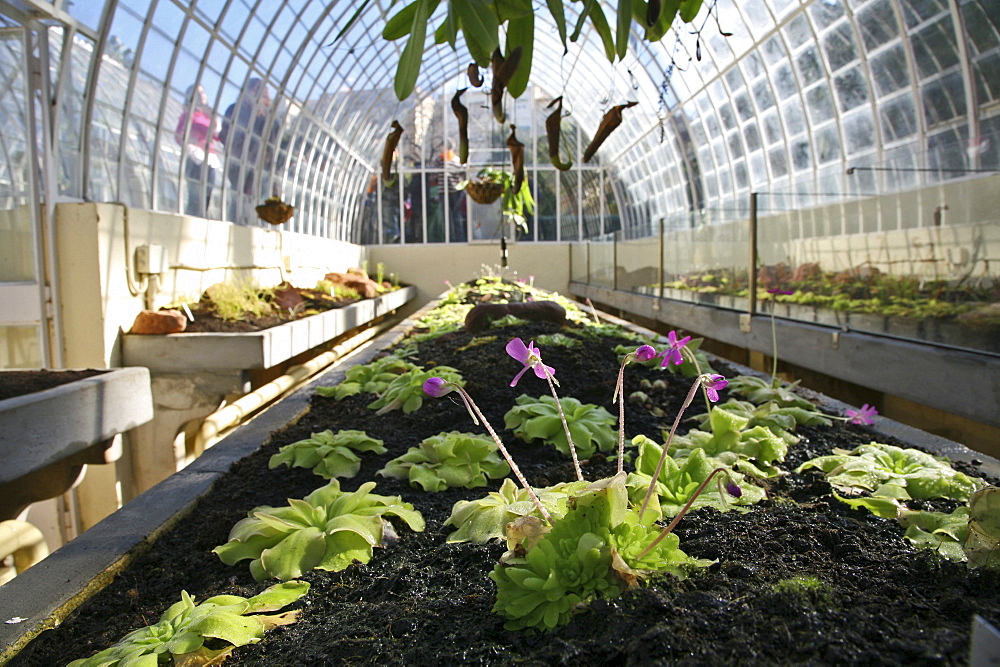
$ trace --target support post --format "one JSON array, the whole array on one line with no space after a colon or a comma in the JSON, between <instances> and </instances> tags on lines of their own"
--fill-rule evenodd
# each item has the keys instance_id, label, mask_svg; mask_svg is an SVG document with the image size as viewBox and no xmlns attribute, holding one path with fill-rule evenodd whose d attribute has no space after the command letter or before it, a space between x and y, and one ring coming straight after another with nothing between
<instances>
[{"instance_id":1,"label":"support post","mask_svg":"<svg viewBox=\"0 0 1000 667\"><path fill-rule=\"evenodd\" d=\"M758 193L752 192L750 196L749 229L748 285L748 312L751 316L755 314L757 310L757 271L756 267L758 250L757 245L757 229Z\"/></svg>"}]
</instances>

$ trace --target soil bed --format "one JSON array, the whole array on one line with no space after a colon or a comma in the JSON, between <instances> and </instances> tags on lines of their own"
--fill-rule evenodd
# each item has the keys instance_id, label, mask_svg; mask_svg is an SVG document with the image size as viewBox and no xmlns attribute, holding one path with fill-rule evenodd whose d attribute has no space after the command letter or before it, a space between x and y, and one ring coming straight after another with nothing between
<instances>
[{"instance_id":1,"label":"soil bed","mask_svg":"<svg viewBox=\"0 0 1000 667\"><path fill-rule=\"evenodd\" d=\"M246 565L227 567L210 550L226 541L230 528L256 505L284 505L287 498L301 498L326 482L308 470L266 467L277 448L323 430L360 429L386 442L386 455L365 454L360 474L340 484L351 491L370 478L377 481L376 494L401 496L424 514L428 528L419 534L398 525L399 542L377 551L370 563L334 573L315 570L301 577L312 585L298 623L271 631L261 643L235 649L226 665L417 664L485 663L490 664L966 664L973 613L1000 624L1000 573L971 570L909 545L897 524L840 504L817 473L787 474L768 488L769 498L745 513L698 510L683 518L676 531L686 554L719 562L681 582L665 575L614 600L595 601L568 624L544 635L505 631L503 618L492 612L496 587L488 576L504 549L500 544L446 544L452 528L443 526L455 501L479 498L495 488L422 493L402 481L376 477L374 472L430 435L449 430L479 432L459 400L428 399L418 412L377 415L366 407L373 397L359 394L340 401L314 396L311 410L248 458L237 463L193 513L105 589L74 612L59 629L43 633L10 664L48 667L89 655L116 642L129 631L153 622L186 590L198 600L217 594L253 595L273 582L255 582ZM556 324L535 323L493 330L497 342L463 349L474 337L462 331L420 344L414 363L451 365L461 370L469 391L497 430L518 394L545 395L548 387L529 372L514 389L507 386L520 366L504 353L504 344L517 335L526 341L561 330ZM601 405L617 416L611 397L619 366L612 339L598 345L586 338L581 348L542 347L545 362L556 368L562 395ZM658 418L636 405L626 411L627 438L643 433L661 442L691 383L677 376L632 364L626 371L626 394L638 390L641 379L666 379L668 387L649 395L666 416ZM781 467L788 471L809 458L872 441L870 430L837 421L832 427L798 427L801 439ZM553 448L524 444L507 431L499 431L533 486L572 480L572 464ZM597 454L583 468L588 480L613 474L614 464ZM792 577L816 577L823 586L813 589L774 587ZM728 376L735 371L713 359L714 370ZM560 331L577 338L578 331L568 326ZM696 399L690 414L706 410ZM879 441L905 446L882 436Z\"/></svg>"},{"instance_id":2,"label":"soil bed","mask_svg":"<svg viewBox=\"0 0 1000 667\"><path fill-rule=\"evenodd\" d=\"M8 399L41 391L104 373L109 371L96 369L74 370L43 370L3 371L0 375L0 400Z\"/></svg>"}]
</instances>

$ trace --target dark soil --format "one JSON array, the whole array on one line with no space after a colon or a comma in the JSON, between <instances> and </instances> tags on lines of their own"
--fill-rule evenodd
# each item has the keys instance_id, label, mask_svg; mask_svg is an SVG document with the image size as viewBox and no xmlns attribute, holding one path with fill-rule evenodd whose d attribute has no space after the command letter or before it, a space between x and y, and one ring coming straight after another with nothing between
<instances>
[{"instance_id":1,"label":"dark soil","mask_svg":"<svg viewBox=\"0 0 1000 667\"><path fill-rule=\"evenodd\" d=\"M500 545L447 544L445 522L455 501L481 497L487 491L455 489L431 495L373 474L387 462L431 434L453 429L479 432L458 400L428 399L417 413L376 415L365 407L371 396L354 396L338 402L316 396L311 411L234 468L192 514L104 590L78 609L59 629L42 634L11 665L53 666L106 648L131 630L153 622L186 590L200 600L219 593L252 595L273 582L255 582L246 566L226 567L210 550L226 541L229 529L256 505L283 505L287 497L300 498L326 482L305 469L267 469L268 458L281 446L326 429L362 429L386 442L388 454L366 458L360 474L341 486L352 490L367 479L377 479L376 494L401 495L423 513L428 527L420 534L398 526L399 542L377 551L371 562L334 573L314 571L302 577L312 584L299 623L273 630L260 644L235 649L227 665L430 665L467 663L548 665L651 664L966 664L973 614L1000 624L1000 573L971 570L909 545L896 523L853 510L835 499L816 473L786 475L769 487L769 498L745 514L704 509L688 514L677 527L683 551L718 563L682 582L665 575L614 600L597 600L565 626L545 635L508 632L492 609L496 591L488 575L504 549ZM469 391L497 429L519 393L547 394L547 386L528 372L516 389L507 385L520 366L503 352L505 342L516 335L526 340L559 330L554 324L541 323L497 330L497 342L461 350L473 337L461 332L419 345L417 364L448 364L462 370ZM600 344L585 341L581 349L542 348L545 363L556 367L563 393L617 412L610 399L618 370L613 341ZM690 384L664 372L631 365L626 372L626 393L637 390L641 379L668 379L668 389L652 395L667 416L657 419L641 408L627 410L627 437L642 432L658 440L684 399ZM838 422L832 427L799 428L802 439L783 466L789 471L808 458L871 441L867 429ZM528 445L500 431L533 485L547 485L572 479L571 463L552 448ZM775 584L793 577L816 577L823 585L814 591L782 592ZM613 464L597 455L583 467L589 480L613 473ZM722 361L715 370L731 374ZM705 408L696 400L691 413Z\"/></svg>"},{"instance_id":2,"label":"dark soil","mask_svg":"<svg viewBox=\"0 0 1000 667\"><path fill-rule=\"evenodd\" d=\"M224 319L219 316L210 300L204 297L195 304L189 304L189 308L195 320L188 319L184 333L239 333L259 331L316 314L328 310L339 308L355 302L359 299L338 298L310 289L299 289L305 299L300 307L291 310L275 308L274 313L258 316L248 313L237 319Z\"/></svg>"},{"instance_id":3,"label":"dark soil","mask_svg":"<svg viewBox=\"0 0 1000 667\"><path fill-rule=\"evenodd\" d=\"M33 393L104 373L109 371L94 369L85 370L13 370L0 372L0 400L2 400Z\"/></svg>"}]
</instances>

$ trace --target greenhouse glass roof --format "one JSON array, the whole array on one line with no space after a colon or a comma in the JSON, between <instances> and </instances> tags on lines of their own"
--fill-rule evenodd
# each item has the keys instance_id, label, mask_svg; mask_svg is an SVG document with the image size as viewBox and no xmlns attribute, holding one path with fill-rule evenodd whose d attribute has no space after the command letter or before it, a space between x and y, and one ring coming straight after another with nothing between
<instances>
[{"instance_id":1,"label":"greenhouse glass roof","mask_svg":"<svg viewBox=\"0 0 1000 667\"><path fill-rule=\"evenodd\" d=\"M534 54L528 88L518 99L505 98L506 123L496 122L485 89L472 88L465 72L471 60L460 33L454 50L428 33L423 63L412 96L399 101L392 80L407 40L383 40L382 27L405 3L290 0L280 3L257 0L0 0L4 121L0 136L0 192L9 208L38 195L63 201L119 201L138 208L198 215L257 225L253 206L274 195L298 207L289 230L360 243L462 242L495 236L496 205L474 204L453 187L482 168L507 166L509 124L526 147L527 179L538 208L528 217L528 241L591 239L620 229L629 238L651 234L660 224L674 229L746 217L750 192L769 193L778 206L799 207L818 202L898 191L996 170L1000 164L1000 6L996 0L721 0L703 5L692 23L676 22L658 43L633 33L625 58L609 63L601 37L589 22L565 51L544 3L536 2ZM574 162L570 171L558 171L549 161L545 122L551 100L563 97L562 153ZM459 143L451 98L461 87L470 113L469 163L461 166L449 151ZM590 162L582 154L610 107L636 101ZM380 177L384 141L394 119L405 128L393 168L401 176L387 185ZM568 25L574 25L585 2L564 2ZM617 3L604 2L604 11L613 26ZM446 2L431 17L431 28L442 23ZM204 106L189 103L203 90ZM51 114L40 100L53 99Z\"/></svg>"}]
</instances>

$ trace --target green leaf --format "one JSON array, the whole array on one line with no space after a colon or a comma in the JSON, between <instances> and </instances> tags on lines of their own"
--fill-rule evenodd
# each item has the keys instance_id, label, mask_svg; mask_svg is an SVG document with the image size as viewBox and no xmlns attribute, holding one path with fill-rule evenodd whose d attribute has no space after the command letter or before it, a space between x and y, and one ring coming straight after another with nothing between
<instances>
[{"instance_id":1,"label":"green leaf","mask_svg":"<svg viewBox=\"0 0 1000 667\"><path fill-rule=\"evenodd\" d=\"M492 53L499 45L499 24L491 2L484 0L458 0L454 5L465 36L466 43L475 62L481 67L489 66Z\"/></svg>"},{"instance_id":2,"label":"green leaf","mask_svg":"<svg viewBox=\"0 0 1000 667\"><path fill-rule=\"evenodd\" d=\"M248 599L249 607L247 613L252 613L276 611L298 600L309 592L310 586L308 582L295 580L283 582L269 587L260 593Z\"/></svg>"},{"instance_id":3,"label":"green leaf","mask_svg":"<svg viewBox=\"0 0 1000 667\"><path fill-rule=\"evenodd\" d=\"M563 0L546 0L549 11L551 16L560 36L560 40L564 48L564 55L567 50L567 28Z\"/></svg>"},{"instance_id":4,"label":"green leaf","mask_svg":"<svg viewBox=\"0 0 1000 667\"><path fill-rule=\"evenodd\" d=\"M619 59L623 59L628 49L628 43L632 18L632 0L619 0L617 19L617 54Z\"/></svg>"},{"instance_id":5,"label":"green leaf","mask_svg":"<svg viewBox=\"0 0 1000 667\"><path fill-rule=\"evenodd\" d=\"M655 42L661 39L668 33L680 6L680 0L664 0L661 4L661 11L660 16L655 25L649 27L646 32L646 39L651 42Z\"/></svg>"},{"instance_id":6,"label":"green leaf","mask_svg":"<svg viewBox=\"0 0 1000 667\"><path fill-rule=\"evenodd\" d=\"M591 6L596 4L596 0L584 0L585 4L578 17L577 22L570 37L570 41L575 42L578 40L583 28Z\"/></svg>"},{"instance_id":7,"label":"green leaf","mask_svg":"<svg viewBox=\"0 0 1000 667\"><path fill-rule=\"evenodd\" d=\"M703 0L682 0L679 10L682 21L689 23L695 19L702 5Z\"/></svg>"},{"instance_id":8,"label":"green leaf","mask_svg":"<svg viewBox=\"0 0 1000 667\"><path fill-rule=\"evenodd\" d=\"M367 7L371 0L362 0L358 8L344 26L338 33L334 39L334 42L339 41L354 24L362 13Z\"/></svg>"},{"instance_id":9,"label":"green leaf","mask_svg":"<svg viewBox=\"0 0 1000 667\"><path fill-rule=\"evenodd\" d=\"M321 562L326 550L322 531L318 528L312 526L290 533L285 539L273 547L262 552L260 556L261 564L270 575L280 580L287 580L295 578L312 569Z\"/></svg>"},{"instance_id":10,"label":"green leaf","mask_svg":"<svg viewBox=\"0 0 1000 667\"><path fill-rule=\"evenodd\" d=\"M235 614L213 614L202 619L191 626L191 630L207 637L212 637L226 641L236 646L243 646L263 638L264 628L261 620L252 616L242 616ZM175 653L184 653L190 651L171 651ZM199 649L200 645L189 650Z\"/></svg>"},{"instance_id":11,"label":"green leaf","mask_svg":"<svg viewBox=\"0 0 1000 667\"><path fill-rule=\"evenodd\" d=\"M506 53L510 53L519 45L522 49L520 64L508 84L507 89L512 97L517 98L525 91L532 67L534 38L534 14L529 12L519 18L513 18L508 22L507 32ZM526 179L523 187L527 185Z\"/></svg>"},{"instance_id":12,"label":"green leaf","mask_svg":"<svg viewBox=\"0 0 1000 667\"><path fill-rule=\"evenodd\" d=\"M395 15L388 19L383 29L382 36L385 40L392 41L400 38L410 33L420 4L427 0L415 0L412 3L406 6Z\"/></svg>"},{"instance_id":13,"label":"green leaf","mask_svg":"<svg viewBox=\"0 0 1000 667\"><path fill-rule=\"evenodd\" d=\"M614 36L599 2L593 2L588 12L595 29L600 36L603 42L606 57L610 62L614 62L616 54Z\"/></svg>"},{"instance_id":14,"label":"green leaf","mask_svg":"<svg viewBox=\"0 0 1000 667\"><path fill-rule=\"evenodd\" d=\"M427 24L437 0L416 0L417 7L413 17L410 35L401 55L394 80L394 91L399 101L407 98L413 91L421 66L426 38Z\"/></svg>"}]
</instances>

